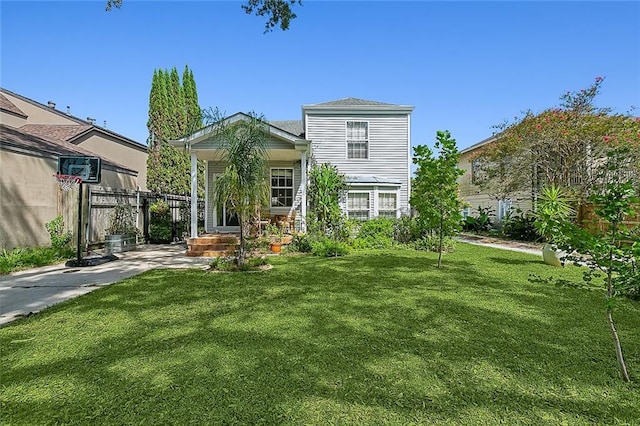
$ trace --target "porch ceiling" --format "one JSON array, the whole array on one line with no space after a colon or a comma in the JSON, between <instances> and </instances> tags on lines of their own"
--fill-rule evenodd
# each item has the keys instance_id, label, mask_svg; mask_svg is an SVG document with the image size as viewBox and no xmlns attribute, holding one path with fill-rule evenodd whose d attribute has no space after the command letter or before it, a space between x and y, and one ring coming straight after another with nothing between
<instances>
[{"instance_id":1,"label":"porch ceiling","mask_svg":"<svg viewBox=\"0 0 640 426\"><path fill-rule=\"evenodd\" d=\"M267 152L269 162L270 161L297 161L301 159L302 151L291 149L272 149ZM221 150L204 150L200 151L196 151L197 157L199 160L218 161L222 160L223 154Z\"/></svg>"}]
</instances>

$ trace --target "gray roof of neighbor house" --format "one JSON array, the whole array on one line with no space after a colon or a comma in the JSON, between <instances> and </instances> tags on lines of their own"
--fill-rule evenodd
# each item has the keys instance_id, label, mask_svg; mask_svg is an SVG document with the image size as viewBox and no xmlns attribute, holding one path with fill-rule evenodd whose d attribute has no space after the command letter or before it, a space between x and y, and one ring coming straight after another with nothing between
<instances>
[{"instance_id":1,"label":"gray roof of neighbor house","mask_svg":"<svg viewBox=\"0 0 640 426\"><path fill-rule=\"evenodd\" d=\"M24 118L28 117L27 116L23 111L14 104L1 93L0 94L0 110L3 110L20 116Z\"/></svg>"},{"instance_id":2,"label":"gray roof of neighbor house","mask_svg":"<svg viewBox=\"0 0 640 426\"><path fill-rule=\"evenodd\" d=\"M460 150L459 154L465 154L490 143L498 139L498 135L493 135L489 137L468 147L464 149Z\"/></svg>"},{"instance_id":3,"label":"gray roof of neighbor house","mask_svg":"<svg viewBox=\"0 0 640 426\"><path fill-rule=\"evenodd\" d=\"M380 105L385 105L389 106L395 104L386 103L375 101L367 100L351 97L350 97L340 99L316 104L310 104L316 106L358 106L373 105L371 106Z\"/></svg>"},{"instance_id":4,"label":"gray roof of neighbor house","mask_svg":"<svg viewBox=\"0 0 640 426\"><path fill-rule=\"evenodd\" d=\"M345 180L347 184L383 184L396 185L400 185L403 183L398 180L381 177L373 176L346 176Z\"/></svg>"},{"instance_id":5,"label":"gray roof of neighbor house","mask_svg":"<svg viewBox=\"0 0 640 426\"><path fill-rule=\"evenodd\" d=\"M38 156L50 158L56 158L61 155L72 155L98 157L98 155L77 145L62 140L44 137L24 132L21 128L17 128L4 124L0 123L0 148L15 152L36 154ZM102 158L102 165L113 170L131 173L137 173L136 171L110 160Z\"/></svg>"},{"instance_id":6,"label":"gray roof of neighbor house","mask_svg":"<svg viewBox=\"0 0 640 426\"><path fill-rule=\"evenodd\" d=\"M269 124L296 136L302 136L304 132L302 120L282 120L280 121L268 121Z\"/></svg>"}]
</instances>

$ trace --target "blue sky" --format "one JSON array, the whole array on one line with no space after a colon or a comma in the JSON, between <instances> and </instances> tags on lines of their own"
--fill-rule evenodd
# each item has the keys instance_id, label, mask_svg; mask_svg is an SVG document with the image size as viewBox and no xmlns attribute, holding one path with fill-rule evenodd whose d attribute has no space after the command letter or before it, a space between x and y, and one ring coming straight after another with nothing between
<instances>
[{"instance_id":1,"label":"blue sky","mask_svg":"<svg viewBox=\"0 0 640 426\"><path fill-rule=\"evenodd\" d=\"M106 120L108 128L140 142L145 142L150 84L154 68L177 68L181 71L187 63L194 73L201 107L216 107L228 113L255 110L271 120L301 119L301 104L317 103L351 96L384 102L413 105L412 143L433 145L436 130L450 130L461 149L492 135L492 127L529 109L536 111L558 104L560 94L589 86L598 75L606 78L597 103L623 113L640 104L640 2L531 2L331 1L308 0L294 10L299 17L292 21L290 30L263 34L264 18L243 14L240 2L204 1L153 1L125 0L122 9L106 13L103 0L62 2L0 1L1 29L0 86L43 103L53 100L62 111L69 105L74 116L96 118L99 125Z\"/></svg>"}]
</instances>

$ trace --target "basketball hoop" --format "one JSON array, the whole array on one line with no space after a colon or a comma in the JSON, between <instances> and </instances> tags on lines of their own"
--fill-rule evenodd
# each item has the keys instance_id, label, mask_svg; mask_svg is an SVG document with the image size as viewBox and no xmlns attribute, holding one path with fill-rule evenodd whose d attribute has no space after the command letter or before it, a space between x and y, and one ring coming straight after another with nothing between
<instances>
[{"instance_id":1,"label":"basketball hoop","mask_svg":"<svg viewBox=\"0 0 640 426\"><path fill-rule=\"evenodd\" d=\"M82 182L82 178L78 176L59 174L55 174L54 176L63 191L68 191L75 187Z\"/></svg>"}]
</instances>

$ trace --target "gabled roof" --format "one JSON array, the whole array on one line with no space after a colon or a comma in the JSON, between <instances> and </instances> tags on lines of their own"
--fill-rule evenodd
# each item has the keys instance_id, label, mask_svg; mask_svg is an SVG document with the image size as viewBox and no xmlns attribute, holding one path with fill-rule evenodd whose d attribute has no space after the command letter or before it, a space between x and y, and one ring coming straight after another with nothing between
<instances>
[{"instance_id":1,"label":"gabled roof","mask_svg":"<svg viewBox=\"0 0 640 426\"><path fill-rule=\"evenodd\" d=\"M269 124L296 136L302 136L304 132L302 120L283 120L281 121L268 121Z\"/></svg>"},{"instance_id":2,"label":"gabled roof","mask_svg":"<svg viewBox=\"0 0 640 426\"><path fill-rule=\"evenodd\" d=\"M20 127L20 130L26 133L36 136L45 138L61 140L62 141L66 141L91 128L93 126L87 125L58 125L36 124L27 124Z\"/></svg>"},{"instance_id":3,"label":"gabled roof","mask_svg":"<svg viewBox=\"0 0 640 426\"><path fill-rule=\"evenodd\" d=\"M392 114L402 113L403 114L412 112L415 107L408 105L401 105L361 99L352 97L345 98L316 104L307 104L302 106L303 116L304 117L305 112L312 112L322 114L343 113L345 112L371 114L371 113Z\"/></svg>"},{"instance_id":4,"label":"gabled roof","mask_svg":"<svg viewBox=\"0 0 640 426\"><path fill-rule=\"evenodd\" d=\"M42 137L27 133L18 128L0 123L0 148L16 152L36 154L38 156L50 158L56 158L61 155L72 155L98 157L100 156L93 152L65 141ZM138 172L113 161L100 157L102 158L102 165L114 170L127 172L131 174ZM27 169L24 173L28 173Z\"/></svg>"},{"instance_id":5,"label":"gabled roof","mask_svg":"<svg viewBox=\"0 0 640 426\"><path fill-rule=\"evenodd\" d=\"M0 110L10 112L23 118L27 118L27 115L19 108L8 99L1 93L0 94Z\"/></svg>"},{"instance_id":6,"label":"gabled roof","mask_svg":"<svg viewBox=\"0 0 640 426\"><path fill-rule=\"evenodd\" d=\"M106 128L98 126L88 121L50 107L34 100L13 92L4 88L0 87L0 96L8 101L12 106L13 104L7 98L2 95L2 91L23 101L31 104L51 113L65 118L74 122L79 126L87 126L83 131L76 134L69 138L70 142L75 137L80 135L82 133L91 131L93 129L105 134L109 135L124 143L133 147L146 150L147 146L134 140ZM28 117L22 113L24 118ZM58 125L49 125L53 127Z\"/></svg>"},{"instance_id":7,"label":"gabled roof","mask_svg":"<svg viewBox=\"0 0 640 426\"><path fill-rule=\"evenodd\" d=\"M498 139L498 135L493 135L489 137L466 148L460 151L459 154L464 154L475 150L492 142L493 142Z\"/></svg>"},{"instance_id":8,"label":"gabled roof","mask_svg":"<svg viewBox=\"0 0 640 426\"><path fill-rule=\"evenodd\" d=\"M363 105L376 106L385 105L390 106L394 104L380 102L378 101L367 100L351 97L349 97L340 99L311 105L316 106L365 106Z\"/></svg>"},{"instance_id":9,"label":"gabled roof","mask_svg":"<svg viewBox=\"0 0 640 426\"><path fill-rule=\"evenodd\" d=\"M169 141L170 145L177 147L184 147L187 143L190 147L207 140L212 136L212 132L219 123L214 123L186 137L176 140ZM300 136L278 127L270 122L266 121L265 122L269 129L269 133L295 146L306 145L309 143L304 138ZM240 121L247 121L253 119L252 117L242 112L239 112L223 119L222 122L227 125Z\"/></svg>"},{"instance_id":10,"label":"gabled roof","mask_svg":"<svg viewBox=\"0 0 640 426\"><path fill-rule=\"evenodd\" d=\"M393 185L400 185L403 183L398 180L388 178L373 176L346 176L345 180L347 184L376 185L382 184Z\"/></svg>"}]
</instances>

